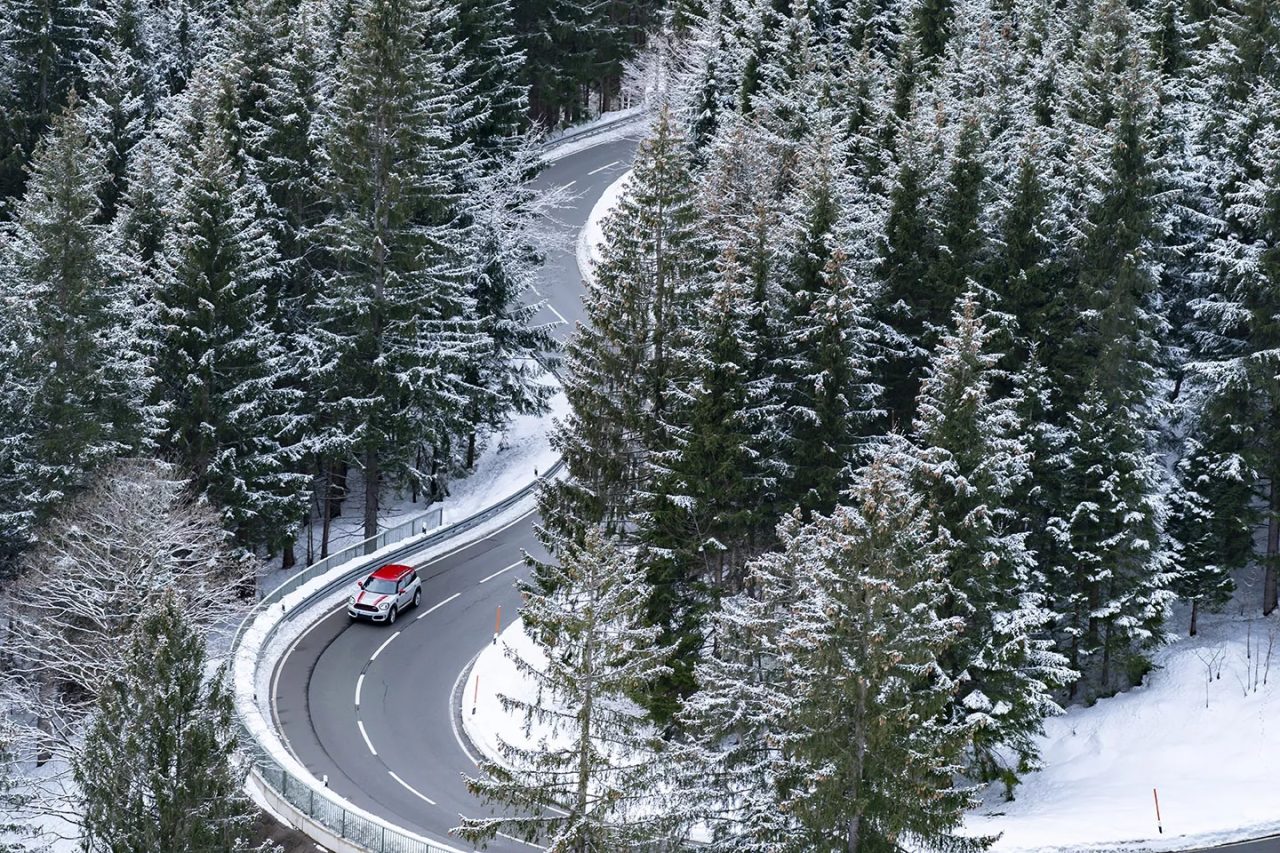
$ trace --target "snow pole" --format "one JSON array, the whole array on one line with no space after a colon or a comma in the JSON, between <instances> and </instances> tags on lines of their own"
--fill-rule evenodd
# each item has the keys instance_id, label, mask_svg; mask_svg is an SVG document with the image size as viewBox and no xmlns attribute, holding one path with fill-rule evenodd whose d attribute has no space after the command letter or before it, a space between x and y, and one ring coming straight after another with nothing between
<instances>
[{"instance_id":1,"label":"snow pole","mask_svg":"<svg viewBox=\"0 0 1280 853\"><path fill-rule=\"evenodd\" d=\"M478 702L479 676L477 672L475 679L473 698L472 716L476 713L476 709Z\"/></svg>"},{"instance_id":2,"label":"snow pole","mask_svg":"<svg viewBox=\"0 0 1280 853\"><path fill-rule=\"evenodd\" d=\"M1163 834L1163 830L1158 797L1158 793L1157 789L1153 787L1153 795L1158 829L1160 834Z\"/></svg>"},{"instance_id":3,"label":"snow pole","mask_svg":"<svg viewBox=\"0 0 1280 853\"><path fill-rule=\"evenodd\" d=\"M501 605L498 604L495 619L495 629L494 633L493 644L497 643L500 631L501 609Z\"/></svg>"}]
</instances>

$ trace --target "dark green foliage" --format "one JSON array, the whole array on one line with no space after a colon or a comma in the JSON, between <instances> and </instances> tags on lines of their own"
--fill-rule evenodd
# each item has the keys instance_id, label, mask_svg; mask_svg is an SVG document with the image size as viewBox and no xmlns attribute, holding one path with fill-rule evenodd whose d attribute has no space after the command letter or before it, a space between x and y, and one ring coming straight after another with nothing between
<instances>
[{"instance_id":1,"label":"dark green foliage","mask_svg":"<svg viewBox=\"0 0 1280 853\"><path fill-rule=\"evenodd\" d=\"M222 668L207 680L204 642L183 616L172 591L166 593L137 625L130 639L124 670L103 694L72 770L82 799L81 848L88 853L236 853L250 849L245 840L253 809L242 788L243 780L235 760L237 745L233 700Z\"/></svg>"}]
</instances>

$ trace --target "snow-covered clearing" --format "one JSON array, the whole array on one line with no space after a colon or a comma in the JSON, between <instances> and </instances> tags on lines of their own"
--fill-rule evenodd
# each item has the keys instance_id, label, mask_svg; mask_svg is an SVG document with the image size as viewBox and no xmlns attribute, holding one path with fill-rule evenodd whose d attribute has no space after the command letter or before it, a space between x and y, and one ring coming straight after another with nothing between
<instances>
[{"instance_id":1,"label":"snow-covered clearing","mask_svg":"<svg viewBox=\"0 0 1280 853\"><path fill-rule=\"evenodd\" d=\"M1041 746L1045 769L1028 775L1010 804L993 788L985 805L971 814L965 826L974 834L1003 834L992 850L1007 853L1124 849L1181 850L1280 832L1280 817L1273 795L1280 755L1280 619L1203 617L1201 635L1176 641L1155 654L1156 667L1142 686L1087 708L1076 707L1048 722ZM534 665L546 659L516 620L476 659L464 692L462 714L467 737L489 758L499 761L498 738L522 747L557 741L549 730L536 724L526 732L523 714L503 710L498 694L533 702L538 689L505 654L508 647ZM1164 833L1156 825L1153 789L1158 789ZM1273 668L1268 674L1268 648L1275 641ZM479 677L479 698L473 703L475 678Z\"/></svg>"}]
</instances>

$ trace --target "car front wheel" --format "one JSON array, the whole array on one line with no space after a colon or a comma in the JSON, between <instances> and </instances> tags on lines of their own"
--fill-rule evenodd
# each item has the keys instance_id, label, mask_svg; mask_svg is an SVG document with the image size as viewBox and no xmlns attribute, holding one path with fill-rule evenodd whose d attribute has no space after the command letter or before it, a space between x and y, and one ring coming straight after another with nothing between
<instances>
[{"instance_id":1,"label":"car front wheel","mask_svg":"<svg viewBox=\"0 0 1280 853\"><path fill-rule=\"evenodd\" d=\"M388 616L388 624L393 625L397 618L397 608L393 606L390 610Z\"/></svg>"}]
</instances>

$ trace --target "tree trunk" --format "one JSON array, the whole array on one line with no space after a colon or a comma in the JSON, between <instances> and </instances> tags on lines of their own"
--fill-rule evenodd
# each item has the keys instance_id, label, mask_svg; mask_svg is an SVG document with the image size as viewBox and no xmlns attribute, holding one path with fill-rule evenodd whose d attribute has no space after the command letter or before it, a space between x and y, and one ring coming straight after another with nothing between
<instances>
[{"instance_id":1,"label":"tree trunk","mask_svg":"<svg viewBox=\"0 0 1280 853\"><path fill-rule=\"evenodd\" d=\"M1191 608L1189 632L1189 636L1193 637L1197 636L1198 626L1199 597L1194 597L1191 601Z\"/></svg>"},{"instance_id":2,"label":"tree trunk","mask_svg":"<svg viewBox=\"0 0 1280 853\"><path fill-rule=\"evenodd\" d=\"M468 439L468 443L466 455L466 467L468 471L473 470L476 452L476 433L473 429L469 434Z\"/></svg>"},{"instance_id":3,"label":"tree trunk","mask_svg":"<svg viewBox=\"0 0 1280 853\"><path fill-rule=\"evenodd\" d=\"M1277 560L1280 556L1280 492L1277 488L1277 482L1280 478L1272 475L1269 488L1270 494L1263 597L1263 614L1268 615L1277 608Z\"/></svg>"},{"instance_id":4,"label":"tree trunk","mask_svg":"<svg viewBox=\"0 0 1280 853\"><path fill-rule=\"evenodd\" d=\"M331 531L332 513L333 503L331 499L333 472L332 465L326 461L321 464L324 471L322 483L323 491L321 495L322 515L322 537L320 555L320 559L325 559L328 555L329 542Z\"/></svg>"},{"instance_id":5,"label":"tree trunk","mask_svg":"<svg viewBox=\"0 0 1280 853\"><path fill-rule=\"evenodd\" d=\"M283 549L282 558L282 569L292 569L296 564L295 540L291 539L286 544Z\"/></svg>"},{"instance_id":6,"label":"tree trunk","mask_svg":"<svg viewBox=\"0 0 1280 853\"><path fill-rule=\"evenodd\" d=\"M376 535L378 531L378 517L379 481L378 458L375 450L370 448L365 451L364 460L365 505L364 510L364 533L366 540Z\"/></svg>"},{"instance_id":7,"label":"tree trunk","mask_svg":"<svg viewBox=\"0 0 1280 853\"><path fill-rule=\"evenodd\" d=\"M349 466L345 461L339 462L335 461L332 465L328 482L327 497L328 497L330 518L337 518L341 516L342 505L348 493L347 488L347 481Z\"/></svg>"}]
</instances>

